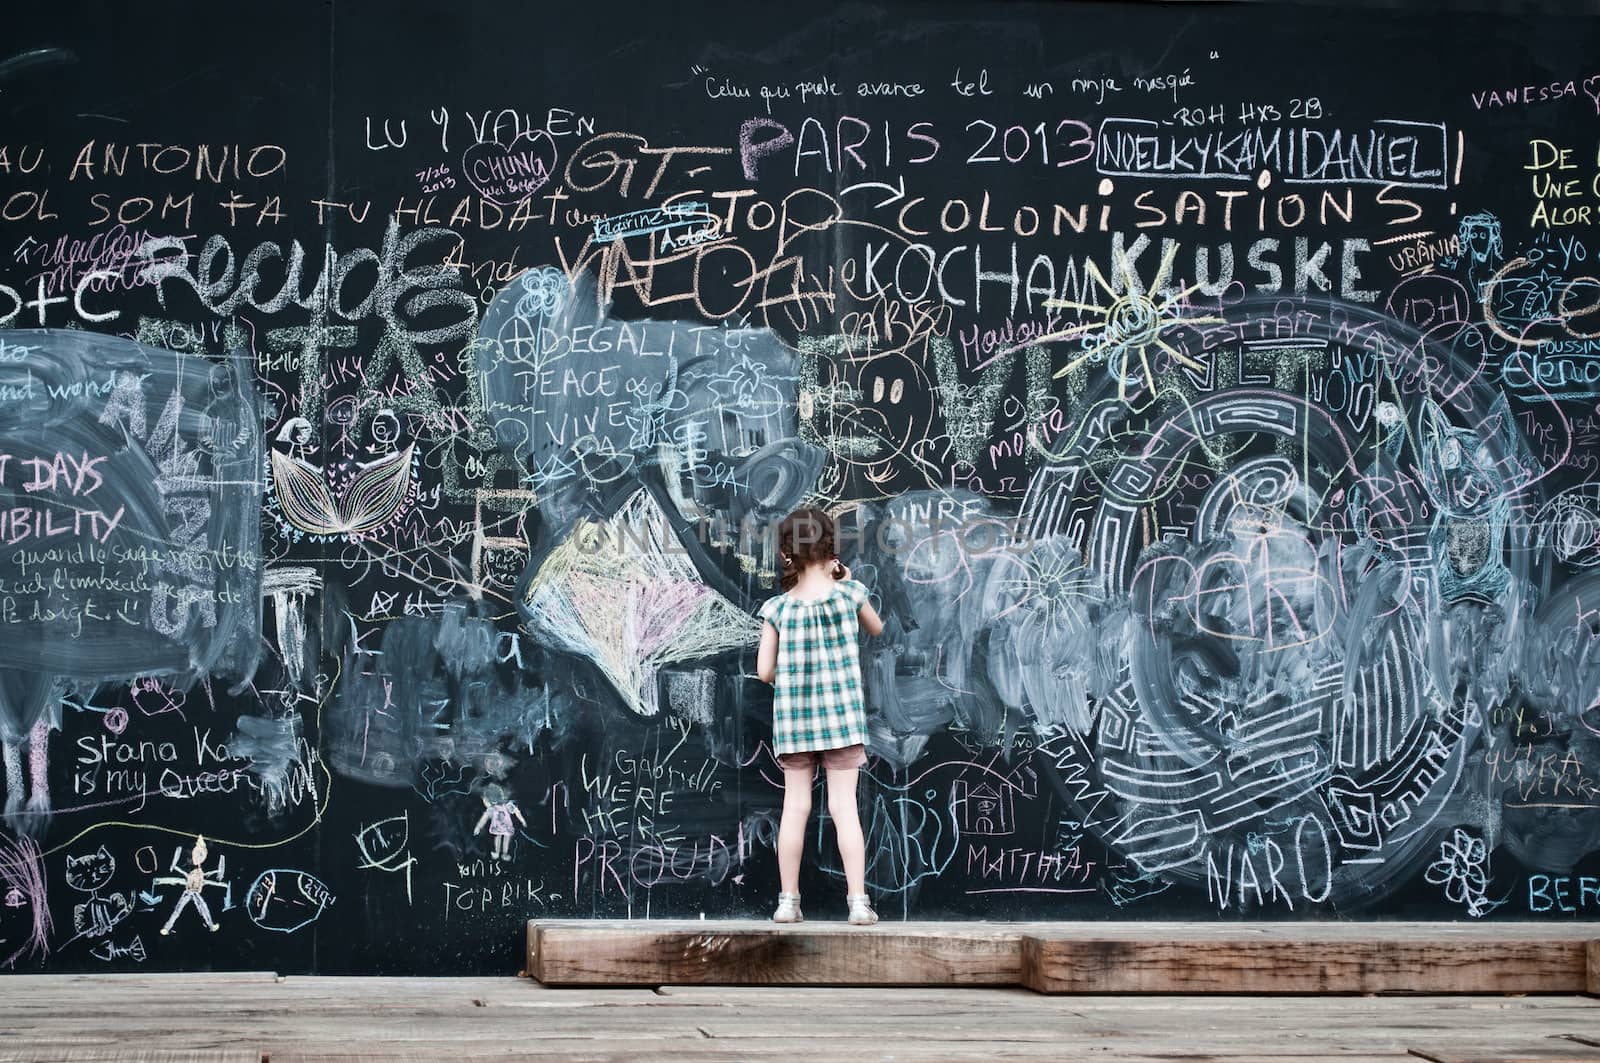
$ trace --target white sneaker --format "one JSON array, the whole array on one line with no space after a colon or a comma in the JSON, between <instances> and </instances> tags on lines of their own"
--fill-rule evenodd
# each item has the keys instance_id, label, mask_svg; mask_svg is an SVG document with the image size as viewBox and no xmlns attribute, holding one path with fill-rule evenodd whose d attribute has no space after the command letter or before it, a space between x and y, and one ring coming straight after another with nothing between
<instances>
[{"instance_id":1,"label":"white sneaker","mask_svg":"<svg viewBox=\"0 0 1600 1063\"><path fill-rule=\"evenodd\" d=\"M849 908L848 923L852 925L872 925L878 921L878 916L872 908L868 897L865 893L857 895L847 895L847 901Z\"/></svg>"},{"instance_id":2,"label":"white sneaker","mask_svg":"<svg viewBox=\"0 0 1600 1063\"><path fill-rule=\"evenodd\" d=\"M778 906L772 917L773 921L777 923L798 923L803 921L803 915L800 908L800 895L796 893L780 892Z\"/></svg>"}]
</instances>

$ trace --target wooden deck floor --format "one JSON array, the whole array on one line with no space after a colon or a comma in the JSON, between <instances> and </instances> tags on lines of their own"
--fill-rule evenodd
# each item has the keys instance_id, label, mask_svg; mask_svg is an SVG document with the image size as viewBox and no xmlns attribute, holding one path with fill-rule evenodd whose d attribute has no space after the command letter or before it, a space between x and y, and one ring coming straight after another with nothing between
<instances>
[{"instance_id":1,"label":"wooden deck floor","mask_svg":"<svg viewBox=\"0 0 1600 1063\"><path fill-rule=\"evenodd\" d=\"M832 989L788 987L663 987L659 989L557 989L521 979L341 978L219 974L135 976L13 976L0 979L0 1063L149 1063L155 1061L238 1063L364 1063L459 1059L480 1063L543 1060L848 1060L896 1063L972 1060L1134 1061L1259 1063L1321 1059L1455 1063L1549 1060L1600 1062L1600 1001L1585 997L1047 997L1019 988Z\"/></svg>"}]
</instances>

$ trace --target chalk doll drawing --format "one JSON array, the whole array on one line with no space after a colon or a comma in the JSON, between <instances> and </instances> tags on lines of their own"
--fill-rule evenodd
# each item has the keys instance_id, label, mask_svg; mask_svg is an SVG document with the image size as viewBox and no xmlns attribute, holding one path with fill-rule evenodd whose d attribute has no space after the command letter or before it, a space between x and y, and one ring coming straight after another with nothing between
<instances>
[{"instance_id":1,"label":"chalk doll drawing","mask_svg":"<svg viewBox=\"0 0 1600 1063\"><path fill-rule=\"evenodd\" d=\"M160 931L161 935L168 935L185 907L193 905L209 930L215 933L220 927L213 919L203 896L203 889L208 886L225 887L225 856L219 856L215 872L207 872L204 867L209 852L202 836L197 836L190 854L191 868L185 873L180 868L182 854L181 846L175 849L171 869L181 877L163 877L155 880L156 885L182 885L184 891Z\"/></svg>"},{"instance_id":2,"label":"chalk doll drawing","mask_svg":"<svg viewBox=\"0 0 1600 1063\"><path fill-rule=\"evenodd\" d=\"M490 784L481 796L486 808L474 828L474 836L481 834L486 823L493 841L493 858L497 860L509 860L511 839L514 833L513 817L526 828L527 823L519 809L499 784Z\"/></svg>"}]
</instances>

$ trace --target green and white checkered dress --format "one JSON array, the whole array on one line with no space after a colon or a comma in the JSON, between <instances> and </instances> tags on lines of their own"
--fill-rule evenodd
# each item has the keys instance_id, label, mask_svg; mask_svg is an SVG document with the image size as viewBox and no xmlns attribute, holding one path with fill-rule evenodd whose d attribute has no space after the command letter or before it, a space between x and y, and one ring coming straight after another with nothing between
<instances>
[{"instance_id":1,"label":"green and white checkered dress","mask_svg":"<svg viewBox=\"0 0 1600 1063\"><path fill-rule=\"evenodd\" d=\"M808 602L783 593L766 601L758 611L762 619L772 624L778 634L774 705L774 753L782 754L833 749L867 742L867 733L858 650L859 625L858 610L870 599L866 587L853 579L836 582L829 596Z\"/></svg>"}]
</instances>

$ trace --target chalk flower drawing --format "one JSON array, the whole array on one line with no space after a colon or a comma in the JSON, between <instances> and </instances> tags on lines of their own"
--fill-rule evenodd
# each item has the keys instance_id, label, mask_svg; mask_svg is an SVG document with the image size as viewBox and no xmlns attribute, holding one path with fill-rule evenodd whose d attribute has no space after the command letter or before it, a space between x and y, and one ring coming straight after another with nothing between
<instances>
[{"instance_id":1,"label":"chalk flower drawing","mask_svg":"<svg viewBox=\"0 0 1600 1063\"><path fill-rule=\"evenodd\" d=\"M1489 877L1487 866L1487 848L1483 840L1457 827L1450 838L1441 843L1439 858L1429 865L1425 874L1427 883L1443 887L1447 900L1464 906L1468 914L1476 918L1486 915L1506 902L1489 901L1486 894Z\"/></svg>"},{"instance_id":2,"label":"chalk flower drawing","mask_svg":"<svg viewBox=\"0 0 1600 1063\"><path fill-rule=\"evenodd\" d=\"M557 647L593 661L633 712L652 717L658 712L657 672L667 664L701 659L751 645L758 633L755 620L704 583L673 534L659 505L647 491L639 490L605 522L584 521L546 558L521 598L528 627Z\"/></svg>"}]
</instances>

